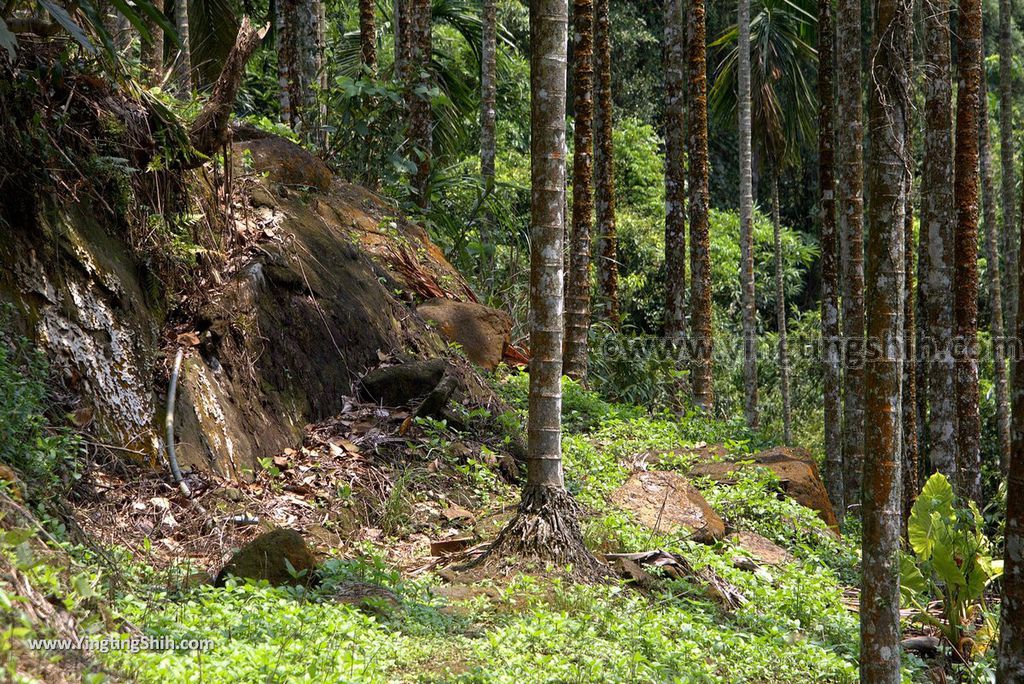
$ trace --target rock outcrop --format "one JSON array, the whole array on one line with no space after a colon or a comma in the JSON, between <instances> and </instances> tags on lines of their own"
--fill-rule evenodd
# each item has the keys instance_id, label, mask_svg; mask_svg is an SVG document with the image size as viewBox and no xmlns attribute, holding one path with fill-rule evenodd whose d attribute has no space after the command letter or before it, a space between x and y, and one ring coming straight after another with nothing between
<instances>
[{"instance_id":1,"label":"rock outcrop","mask_svg":"<svg viewBox=\"0 0 1024 684\"><path fill-rule=\"evenodd\" d=\"M166 287L166 279L152 268L144 247L132 243L131 226L88 199L58 201L52 197L21 205L17 215L0 202L0 225L6 225L0 247L0 302L13 302L13 331L29 336L45 353L75 407L92 409L97 440L153 464L164 454L163 421L168 362L176 346L187 345L175 409L177 456L182 465L244 479L258 467L258 458L296 444L305 425L340 413L357 380L386 360L393 363L441 355L445 342L415 311L415 301L437 298L476 301L470 289L421 228L396 217L395 208L373 193L335 177L322 162L291 142L247 129L235 135L232 206L216 205L209 229L216 253L189 271L192 292L186 301ZM185 191L201 198L210 191L209 178L201 177ZM146 197L128 198L142 206Z\"/></svg>"},{"instance_id":2,"label":"rock outcrop","mask_svg":"<svg viewBox=\"0 0 1024 684\"><path fill-rule=\"evenodd\" d=\"M681 474L670 471L640 471L631 475L627 482L611 494L611 501L620 508L631 513L644 525L665 533L686 533L698 542L712 543L723 538L725 534L725 526L723 520L710 506L698 490Z\"/></svg>"},{"instance_id":3,"label":"rock outcrop","mask_svg":"<svg viewBox=\"0 0 1024 684\"><path fill-rule=\"evenodd\" d=\"M777 447L738 460L712 461L697 464L690 471L690 477L706 477L719 482L724 482L732 479L737 471L754 466L761 466L773 472L779 479L785 493L800 504L817 512L820 518L833 530L838 531L838 523L831 503L812 454L803 448Z\"/></svg>"},{"instance_id":4,"label":"rock outcrop","mask_svg":"<svg viewBox=\"0 0 1024 684\"><path fill-rule=\"evenodd\" d=\"M750 559L761 565L774 566L783 565L794 561L795 559L789 551L761 535L747 530L743 530L729 535L728 540L734 543L739 549L748 554ZM742 555L733 556L733 563L739 567L745 568Z\"/></svg>"}]
</instances>

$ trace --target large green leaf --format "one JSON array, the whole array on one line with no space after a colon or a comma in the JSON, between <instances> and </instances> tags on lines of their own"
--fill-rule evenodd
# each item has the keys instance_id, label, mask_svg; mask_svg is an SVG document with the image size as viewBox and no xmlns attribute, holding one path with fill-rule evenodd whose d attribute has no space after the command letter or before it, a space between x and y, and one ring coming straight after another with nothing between
<instances>
[{"instance_id":1,"label":"large green leaf","mask_svg":"<svg viewBox=\"0 0 1024 684\"><path fill-rule=\"evenodd\" d=\"M904 599L904 603L910 603L910 599L914 598L921 595L927 595L928 587L927 581L911 555L901 553L900 558L900 589Z\"/></svg>"},{"instance_id":2,"label":"large green leaf","mask_svg":"<svg viewBox=\"0 0 1024 684\"><path fill-rule=\"evenodd\" d=\"M929 478L914 504L908 523L908 535L911 546L917 555L923 560L929 559L933 552L936 539L933 530L933 521L948 519L953 516L953 490L947 479L939 472Z\"/></svg>"},{"instance_id":3,"label":"large green leaf","mask_svg":"<svg viewBox=\"0 0 1024 684\"><path fill-rule=\"evenodd\" d=\"M966 579L962 570L956 561L957 549L954 537L940 511L933 511L931 518L930 535L931 559L935 572L942 581L951 586L966 586Z\"/></svg>"},{"instance_id":4,"label":"large green leaf","mask_svg":"<svg viewBox=\"0 0 1024 684\"><path fill-rule=\"evenodd\" d=\"M151 33L145 23L136 12L134 4L125 0L110 0L110 4L119 12L123 15L130 25L136 29L144 42L150 42L152 39Z\"/></svg>"},{"instance_id":5,"label":"large green leaf","mask_svg":"<svg viewBox=\"0 0 1024 684\"><path fill-rule=\"evenodd\" d=\"M52 16L57 23L67 31L72 38L91 54L96 54L96 48L90 40L84 30L71 16L63 7L49 0L39 0L39 4Z\"/></svg>"},{"instance_id":6,"label":"large green leaf","mask_svg":"<svg viewBox=\"0 0 1024 684\"><path fill-rule=\"evenodd\" d=\"M170 38L176 46L180 47L180 40L175 27L163 12L157 8L150 0L135 0L132 4L139 13L155 23L159 28L163 30L165 36ZM144 30L148 33L148 27L145 27L145 22L140 22L139 28L141 34ZM119 3L123 3L127 0L111 0L116 6L120 7Z\"/></svg>"}]
</instances>

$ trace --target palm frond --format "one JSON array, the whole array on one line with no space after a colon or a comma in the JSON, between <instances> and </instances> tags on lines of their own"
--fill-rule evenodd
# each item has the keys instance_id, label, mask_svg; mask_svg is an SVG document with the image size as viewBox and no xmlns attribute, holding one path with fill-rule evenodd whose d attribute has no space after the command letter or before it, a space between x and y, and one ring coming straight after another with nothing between
<instances>
[{"instance_id":1,"label":"palm frond","mask_svg":"<svg viewBox=\"0 0 1024 684\"><path fill-rule=\"evenodd\" d=\"M817 108L814 81L817 59L815 44L816 18L807 0L762 0L753 10L750 27L751 45L751 113L754 142L770 161L782 164L792 162L801 142L812 137ZM735 24L726 28L709 46L719 57L709 100L712 116L722 124L733 123L737 112L738 29Z\"/></svg>"}]
</instances>

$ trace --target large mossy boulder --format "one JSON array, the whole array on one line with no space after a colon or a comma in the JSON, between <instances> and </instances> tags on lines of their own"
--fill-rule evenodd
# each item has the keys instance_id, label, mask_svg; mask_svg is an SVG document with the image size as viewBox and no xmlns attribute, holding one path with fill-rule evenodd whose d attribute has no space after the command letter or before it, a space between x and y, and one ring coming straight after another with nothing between
<instances>
[{"instance_id":1,"label":"large mossy boulder","mask_svg":"<svg viewBox=\"0 0 1024 684\"><path fill-rule=\"evenodd\" d=\"M315 558L301 534L293 529L280 528L260 535L240 549L221 570L215 581L216 586L223 586L229 576L247 579L264 580L275 586L292 585L310 585L314 580Z\"/></svg>"},{"instance_id":2,"label":"large mossy boulder","mask_svg":"<svg viewBox=\"0 0 1024 684\"><path fill-rule=\"evenodd\" d=\"M448 367L447 361L441 358L422 360L415 360L375 369L366 374L359 383L360 392L365 398L385 406L393 407L414 405L416 400L426 396L440 383Z\"/></svg>"}]
</instances>

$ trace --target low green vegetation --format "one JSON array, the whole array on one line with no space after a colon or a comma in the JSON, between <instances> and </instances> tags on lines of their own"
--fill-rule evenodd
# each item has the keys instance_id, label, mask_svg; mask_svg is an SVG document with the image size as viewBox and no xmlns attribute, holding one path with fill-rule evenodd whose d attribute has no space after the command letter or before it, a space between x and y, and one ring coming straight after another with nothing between
<instances>
[{"instance_id":1,"label":"low green vegetation","mask_svg":"<svg viewBox=\"0 0 1024 684\"><path fill-rule=\"evenodd\" d=\"M517 682L856 682L857 618L843 605L843 588L857 582L858 553L854 544L831 534L815 514L780 494L779 482L767 470L748 470L731 486L699 480L695 483L732 528L754 531L790 550L792 563L750 571L738 568L733 559L746 553L729 539L713 545L700 545L681 535L656 534L610 504L607 496L626 479L637 457L658 455L659 468L687 471L694 461L691 449L718 442L736 456L765 447L764 438L739 426L698 415L653 414L635 406L611 402L567 379L564 384L567 431L564 443L568 485L589 512L584 521L587 544L602 552L669 551L734 587L746 600L736 609L726 609L698 578L663 578L646 591L617 581L596 585L575 585L552 573L484 579L470 585L451 585L432 572L409 579L386 556L390 539L352 544L324 564L316 588L279 588L231 580L222 589L186 581L194 567L155 569L147 558L113 547L100 556L82 548L47 554L37 532L15 526L2 537L3 562L16 569L34 593L55 597L71 614L81 616L81 636L112 639L169 638L206 644L202 650L115 648L90 653L85 676L103 682L104 670L146 682L186 681ZM46 425L45 367L7 346L2 356L5 385L19 389L18 400L6 399L4 419L45 446L34 458L57 467L76 452L76 442ZM441 421L418 421L419 444L435 458L456 462L461 484L490 510L514 502L514 492L479 458L456 457L451 446L459 436ZM3 583L0 606L8 626L2 634L0 659L13 675L30 639L60 636L30 618L24 594ZM502 419L515 422L525 416L526 375L500 374L494 384L514 410ZM415 505L416 488L397 483L395 501L383 506L385 534L402 535L399 508ZM346 588L365 582L393 593L356 602L339 600ZM41 468L36 461L22 461L21 468Z\"/></svg>"},{"instance_id":2,"label":"low green vegetation","mask_svg":"<svg viewBox=\"0 0 1024 684\"><path fill-rule=\"evenodd\" d=\"M24 338L13 333L9 326L10 310L3 306L0 310L0 464L8 464L22 474L25 484L30 487L33 501L41 503L57 499L66 492L71 481L78 477L80 464L77 458L79 441L70 431L61 427L54 427L52 418L47 413L53 413L47 384L49 370L43 354Z\"/></svg>"},{"instance_id":3,"label":"low green vegetation","mask_svg":"<svg viewBox=\"0 0 1024 684\"><path fill-rule=\"evenodd\" d=\"M857 554L853 545L832 535L812 512L779 495L778 480L754 470L733 487L699 483L708 498L734 527L758 532L792 550L794 562L753 572L736 568L731 558L742 553L730 540L706 547L678 535L655 534L607 502L607 494L625 480L630 456L650 452L667 452L666 467L686 469L686 446L737 431L699 417L650 416L638 408L608 402L570 381L565 381L566 413L571 430L564 441L569 486L589 510L585 534L591 546L607 551L665 550L677 553L737 588L747 601L733 612L722 607L697 579L665 579L648 592L617 582L593 586L564 582L557 573L486 579L471 585L450 585L431 573L408 580L385 559L384 548L363 542L324 566L321 585L313 589L281 589L232 581L224 588L187 588L163 572L145 571L145 558L135 559L133 586L116 599L117 614L150 636L211 640L212 648L201 652L114 652L102 656L105 662L145 682L167 681L552 682L855 682L858 622L842 603L842 586L856 579ZM392 591L398 602L374 599L357 606L337 600L340 587L352 582L369 582ZM480 474L480 462L462 466L467 488L492 492L493 501L509 501L508 487ZM521 411L525 397L524 375L507 375L497 382L503 394ZM445 425L424 423L427 449L448 460ZM755 436L741 433L728 447L741 454L757 446Z\"/></svg>"}]
</instances>

